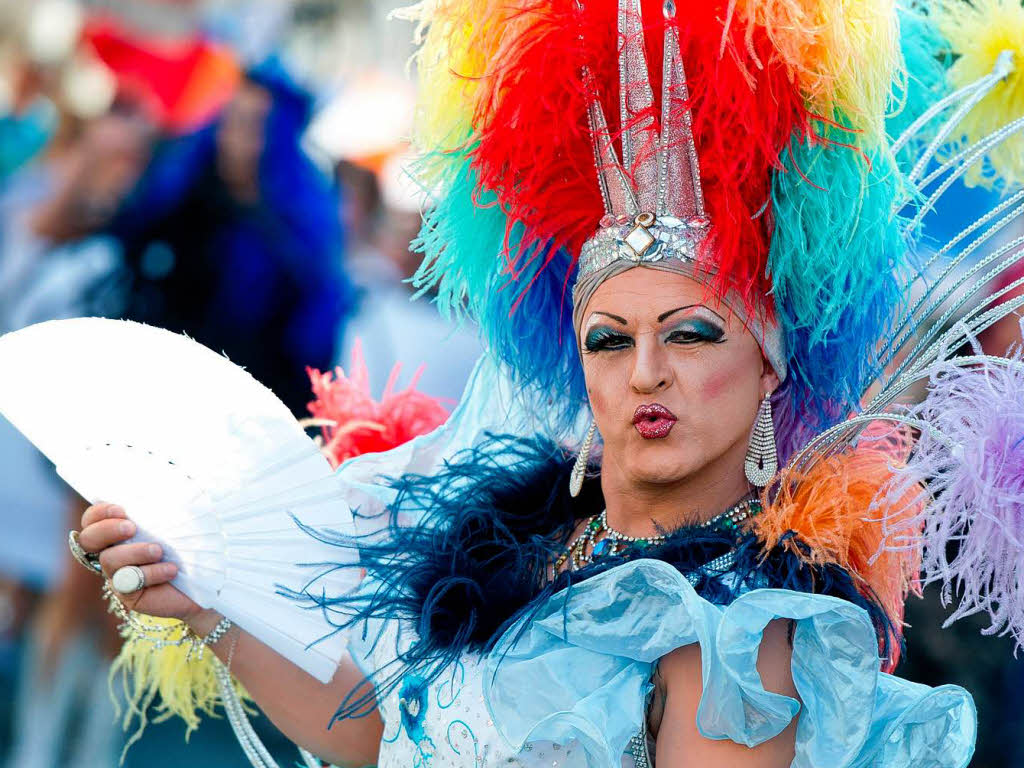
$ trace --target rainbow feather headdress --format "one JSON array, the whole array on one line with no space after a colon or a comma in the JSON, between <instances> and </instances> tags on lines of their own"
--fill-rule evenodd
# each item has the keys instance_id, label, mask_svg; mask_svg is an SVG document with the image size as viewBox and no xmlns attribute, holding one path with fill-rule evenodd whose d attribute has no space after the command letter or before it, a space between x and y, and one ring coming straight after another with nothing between
<instances>
[{"instance_id":1,"label":"rainbow feather headdress","mask_svg":"<svg viewBox=\"0 0 1024 768\"><path fill-rule=\"evenodd\" d=\"M791 392L800 410L818 426L849 409L877 373L874 345L904 291L897 276L906 258L899 220L891 210L901 182L887 149L883 119L900 60L895 12L890 1L869 0L845 16L823 2L756 3L720 0L679 8L661 0L435 1L406 13L420 21L423 46L417 59L423 92L418 139L424 154L418 172L440 201L428 215L418 244L425 258L416 280L424 290L435 290L442 310L467 312L479 322L492 350L524 382L558 394L570 417L585 401L571 325L571 292L579 269L635 251L626 238L654 258L669 240L700 264L716 296L735 295L748 313L777 321L785 338ZM647 214L655 220L638 231L636 217Z\"/></svg>"},{"instance_id":2,"label":"rainbow feather headdress","mask_svg":"<svg viewBox=\"0 0 1024 768\"><path fill-rule=\"evenodd\" d=\"M1002 118L1024 112L1024 85L1013 64L1019 42L1006 27L1024 28L1024 14L1013 0L982 0L969 7L956 0L936 0L900 10L894 0L711 0L678 8L673 0L428 0L402 13L419 22L421 103L416 137L423 155L416 172L439 202L427 215L417 245L425 257L414 282L425 292L435 292L441 310L477 320L491 351L521 383L554 394L569 418L586 402L572 328L572 290L580 274L616 258L655 260L669 252L700 265L713 295L738 297L749 315L776 322L784 336L786 384L779 396L786 454L862 407L864 394L907 349L907 344L948 297L951 279L978 248L964 232L926 259L915 243L922 221L952 183L961 178L1012 189L1024 176L1020 122ZM985 220L1003 230L1020 210L1014 197ZM972 285L1016 259L1005 248ZM914 284L926 284L925 300L909 305ZM967 34L988 36L980 49Z\"/></svg>"},{"instance_id":3,"label":"rainbow feather headdress","mask_svg":"<svg viewBox=\"0 0 1024 768\"><path fill-rule=\"evenodd\" d=\"M929 0L898 9L895 0L709 0L677 7L672 0L428 0L402 13L418 22L421 107L416 138L423 155L416 172L438 202L427 214L417 245L425 257L415 280L447 312L477 320L490 352L519 386L538 392L562 414L563 436L586 400L573 330L571 296L580 275L615 260L691 259L714 297L740 303L747 315L774 323L784 340L786 381L772 398L783 468L759 522L765 541L783 541L795 531L812 560L838 561L859 576L899 625L901 600L922 575L962 590L961 613L989 609L995 624L1024 638L1024 602L1010 586L1024 580L1024 550L1011 533L1024 523L1024 461L1011 460L1024 438L1002 423L990 449L986 430L996 430L980 392L1000 392L1013 412L1024 411L1024 363L956 353L978 334L1024 304L1024 277L985 295L984 286L1010 273L1021 260L1024 237L1005 237L1024 215L1024 11L1017 0ZM947 191L960 182L997 188L1004 197L943 243L928 239L928 221ZM921 382L930 388L923 404L901 407L902 396ZM968 541L965 560L948 561L948 542Z\"/></svg>"}]
</instances>

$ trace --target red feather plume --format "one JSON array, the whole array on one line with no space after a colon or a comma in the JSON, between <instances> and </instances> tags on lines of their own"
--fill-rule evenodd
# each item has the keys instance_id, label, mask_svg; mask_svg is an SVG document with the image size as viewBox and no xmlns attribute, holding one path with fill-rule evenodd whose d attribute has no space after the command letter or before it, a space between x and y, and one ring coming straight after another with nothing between
<instances>
[{"instance_id":1,"label":"red feather plume","mask_svg":"<svg viewBox=\"0 0 1024 768\"><path fill-rule=\"evenodd\" d=\"M493 190L510 221L507 237L510 273L515 274L525 258L536 258L540 248L564 247L574 256L595 231L604 212L596 175L587 107L590 96L582 71L586 66L593 75L612 133L619 136L622 128L619 116L617 1L589 0L581 12L575 0L524 3L507 21L499 50L480 82L475 111L472 158L482 188ZM771 232L770 179L794 134L812 137L811 118L796 84L761 28L723 27L729 4L723 0L689 4L676 20L687 77L706 206L714 231L704 258L716 271L716 291L737 290L752 307L760 305L771 286L765 271ZM659 118L664 21L661 0L643 0L646 46L656 100L655 119ZM637 153L637 162L656 150L651 141ZM651 119L641 114L630 116L630 122Z\"/></svg>"},{"instance_id":2,"label":"red feather plume","mask_svg":"<svg viewBox=\"0 0 1024 768\"><path fill-rule=\"evenodd\" d=\"M340 367L333 373L308 368L315 400L307 406L313 418L303 423L307 426L321 426L322 450L335 468L345 461L359 455L390 450L418 436L426 434L442 424L448 418L448 412L438 400L415 390L419 375L414 376L409 386L399 392L393 391L401 365L394 366L380 402L370 395L367 367L358 340L353 349L348 376Z\"/></svg>"}]
</instances>

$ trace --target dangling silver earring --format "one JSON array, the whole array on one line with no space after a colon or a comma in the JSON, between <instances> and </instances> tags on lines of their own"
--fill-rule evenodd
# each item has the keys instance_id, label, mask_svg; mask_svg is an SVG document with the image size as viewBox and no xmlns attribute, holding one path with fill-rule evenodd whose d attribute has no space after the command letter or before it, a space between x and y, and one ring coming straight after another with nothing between
<instances>
[{"instance_id":1,"label":"dangling silver earring","mask_svg":"<svg viewBox=\"0 0 1024 768\"><path fill-rule=\"evenodd\" d=\"M764 396L760 405L748 448L744 465L746 477L751 484L757 487L766 487L778 471L778 461L770 397L769 393Z\"/></svg>"},{"instance_id":2,"label":"dangling silver earring","mask_svg":"<svg viewBox=\"0 0 1024 768\"><path fill-rule=\"evenodd\" d=\"M570 477L569 488L571 497L577 497L580 493L585 475L589 462L589 458L595 437L596 433L596 422L592 421L584 440L577 455Z\"/></svg>"}]
</instances>

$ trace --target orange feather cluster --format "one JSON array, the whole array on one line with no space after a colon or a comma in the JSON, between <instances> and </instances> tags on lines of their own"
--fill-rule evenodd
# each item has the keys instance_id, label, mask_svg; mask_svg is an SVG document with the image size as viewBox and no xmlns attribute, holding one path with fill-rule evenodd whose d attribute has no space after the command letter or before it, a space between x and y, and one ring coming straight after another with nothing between
<instances>
[{"instance_id":1,"label":"orange feather cluster","mask_svg":"<svg viewBox=\"0 0 1024 768\"><path fill-rule=\"evenodd\" d=\"M910 591L919 592L920 549L916 547L897 548L893 540L898 533L900 540L921 519L925 498L922 486L909 487L897 500L885 498L893 477L893 467L906 464L913 438L904 427L874 426L863 434L857 446L813 462L807 471L784 470L774 501L766 499L763 513L752 520L751 527L769 549L781 544L812 565L837 564L853 575L864 595L880 604L898 633L903 624L904 601ZM893 668L898 661L899 643L895 641L886 668Z\"/></svg>"}]
</instances>

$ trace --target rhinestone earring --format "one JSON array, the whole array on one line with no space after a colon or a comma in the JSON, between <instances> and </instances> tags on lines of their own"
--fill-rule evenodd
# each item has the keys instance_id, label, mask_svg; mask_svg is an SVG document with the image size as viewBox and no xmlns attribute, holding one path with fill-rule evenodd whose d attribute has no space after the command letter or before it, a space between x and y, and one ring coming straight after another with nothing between
<instances>
[{"instance_id":1,"label":"rhinestone earring","mask_svg":"<svg viewBox=\"0 0 1024 768\"><path fill-rule=\"evenodd\" d=\"M744 464L745 473L749 482L754 486L763 488L769 484L778 470L778 462L770 397L768 392L761 402L755 422Z\"/></svg>"},{"instance_id":2,"label":"rhinestone earring","mask_svg":"<svg viewBox=\"0 0 1024 768\"><path fill-rule=\"evenodd\" d=\"M580 493L585 475L589 462L589 458L595 437L596 433L596 422L592 421L587 433L578 453L570 476L569 486L570 496L577 497Z\"/></svg>"}]
</instances>

